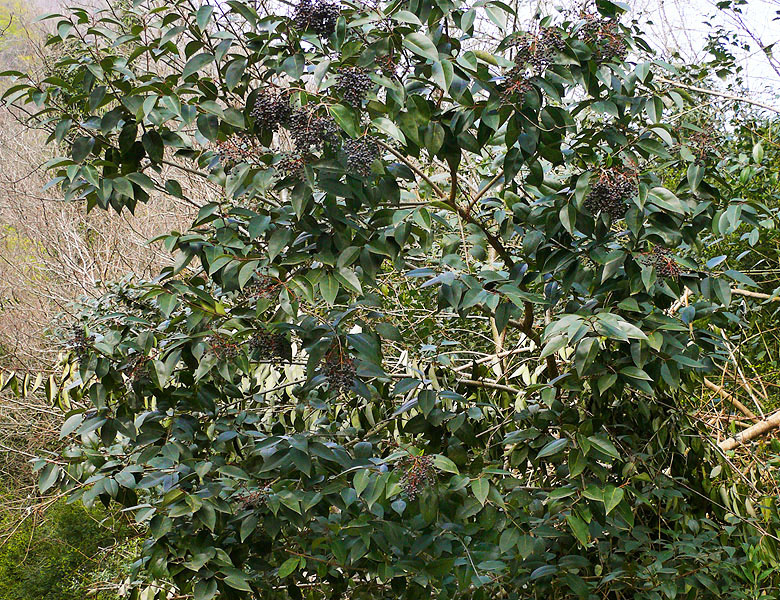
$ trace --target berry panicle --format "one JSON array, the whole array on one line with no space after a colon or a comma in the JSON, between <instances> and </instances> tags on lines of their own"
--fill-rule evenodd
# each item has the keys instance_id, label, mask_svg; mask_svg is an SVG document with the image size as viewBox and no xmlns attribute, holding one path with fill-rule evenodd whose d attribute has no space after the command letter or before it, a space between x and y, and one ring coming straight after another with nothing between
<instances>
[{"instance_id":1,"label":"berry panicle","mask_svg":"<svg viewBox=\"0 0 780 600\"><path fill-rule=\"evenodd\" d=\"M347 171L352 174L364 177L371 176L371 167L373 163L379 156L379 147L375 138L368 136L350 140L343 145L347 160Z\"/></svg>"},{"instance_id":2,"label":"berry panicle","mask_svg":"<svg viewBox=\"0 0 780 600\"><path fill-rule=\"evenodd\" d=\"M292 358L291 344L282 333L272 332L265 328L256 331L250 339L249 344L250 350L256 353L258 360L266 360L275 363L282 361L289 362Z\"/></svg>"},{"instance_id":3,"label":"berry panicle","mask_svg":"<svg viewBox=\"0 0 780 600\"><path fill-rule=\"evenodd\" d=\"M628 53L628 47L618 21L612 18L605 18L596 13L586 12L581 15L584 22L578 31L579 38L591 48L594 60L598 62L604 62L612 60L622 61Z\"/></svg>"},{"instance_id":4,"label":"berry panicle","mask_svg":"<svg viewBox=\"0 0 780 600\"><path fill-rule=\"evenodd\" d=\"M225 169L229 169L240 163L244 163L257 164L262 151L261 145L253 138L249 136L235 134L222 141L216 142L216 148L220 161Z\"/></svg>"},{"instance_id":5,"label":"berry panicle","mask_svg":"<svg viewBox=\"0 0 780 600\"><path fill-rule=\"evenodd\" d=\"M584 207L594 215L600 212L609 214L612 219L617 220L624 217L628 209L627 201L631 199L638 191L638 174L633 170L622 170L615 168L608 168L601 171L596 182L592 185L591 190L584 203Z\"/></svg>"},{"instance_id":6,"label":"berry panicle","mask_svg":"<svg viewBox=\"0 0 780 600\"><path fill-rule=\"evenodd\" d=\"M644 253L643 262L645 265L653 267L657 276L664 279L668 278L678 280L681 271L670 250L664 246L658 245L653 248L652 252Z\"/></svg>"},{"instance_id":7,"label":"berry panicle","mask_svg":"<svg viewBox=\"0 0 780 600\"><path fill-rule=\"evenodd\" d=\"M330 388L342 392L349 391L353 385L356 375L356 369L354 364L354 360L344 353L339 344L334 344L323 358L321 368Z\"/></svg>"},{"instance_id":8,"label":"berry panicle","mask_svg":"<svg viewBox=\"0 0 780 600\"><path fill-rule=\"evenodd\" d=\"M277 91L261 90L256 99L253 107L251 111L251 115L254 119L256 128L263 131L276 131L280 125L286 125L290 118L293 112L289 97L289 93L285 91Z\"/></svg>"},{"instance_id":9,"label":"berry panicle","mask_svg":"<svg viewBox=\"0 0 780 600\"><path fill-rule=\"evenodd\" d=\"M367 70L360 67L342 67L338 72L336 80L335 89L341 96L345 103L357 108L360 108L367 94L375 85L370 78Z\"/></svg>"},{"instance_id":10,"label":"berry panicle","mask_svg":"<svg viewBox=\"0 0 780 600\"><path fill-rule=\"evenodd\" d=\"M293 21L296 28L300 31L312 31L323 37L329 37L335 30L340 11L338 4L328 2L324 0L301 0L295 8L293 16Z\"/></svg>"},{"instance_id":11,"label":"berry panicle","mask_svg":"<svg viewBox=\"0 0 780 600\"><path fill-rule=\"evenodd\" d=\"M340 140L340 129L331 116L320 116L311 110L302 108L294 111L287 126L299 152L306 153L313 149L319 150L326 146L336 146Z\"/></svg>"},{"instance_id":12,"label":"berry panicle","mask_svg":"<svg viewBox=\"0 0 780 600\"><path fill-rule=\"evenodd\" d=\"M400 484L404 492L410 500L416 499L421 492L435 482L436 478L436 470L430 457L422 455L422 456L411 455L400 461L399 466L403 470L400 479Z\"/></svg>"}]
</instances>

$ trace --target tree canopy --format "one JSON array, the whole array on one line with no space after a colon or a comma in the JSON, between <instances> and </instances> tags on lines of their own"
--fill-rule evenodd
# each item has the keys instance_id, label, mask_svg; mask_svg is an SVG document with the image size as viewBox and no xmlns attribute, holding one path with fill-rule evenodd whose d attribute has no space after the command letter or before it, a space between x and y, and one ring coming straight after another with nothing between
<instances>
[{"instance_id":1,"label":"tree canopy","mask_svg":"<svg viewBox=\"0 0 780 600\"><path fill-rule=\"evenodd\" d=\"M87 209L130 210L162 193L180 198L198 211L190 229L157 238L174 259L153 281L125 280L111 284L103 298L84 302L61 372L45 383L50 399L67 413L61 435L70 441L62 456L38 460L41 492L59 486L73 501L118 503L149 527L138 572L202 599L223 598L693 598L740 597L752 551L776 558L776 500L748 505L716 446L685 408L691 393L729 354L723 339L751 310L731 289L754 281L707 251L741 229L771 227L773 211L756 199L733 197L718 167L717 134L691 117L698 106L685 87L667 83L677 68L655 58L623 6L604 1L578 14L539 17L528 30L517 31L518 15L503 1L424 0L335 4L307 0L265 13L257 3L137 0L126 7L52 15L56 64L40 78L19 72L4 98L24 108L61 154L47 163L66 200L83 201ZM179 176L202 177L210 201L197 202Z\"/></svg>"}]
</instances>

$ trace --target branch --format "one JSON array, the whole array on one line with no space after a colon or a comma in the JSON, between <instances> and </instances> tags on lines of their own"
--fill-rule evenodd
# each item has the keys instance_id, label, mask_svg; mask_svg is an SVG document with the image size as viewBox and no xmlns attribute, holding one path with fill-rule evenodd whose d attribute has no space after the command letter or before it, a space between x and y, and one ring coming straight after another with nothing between
<instances>
[{"instance_id":1,"label":"branch","mask_svg":"<svg viewBox=\"0 0 780 600\"><path fill-rule=\"evenodd\" d=\"M753 298L776 301L780 301L780 296L776 295L771 295L763 293L746 290L738 288L732 288L731 290L732 294L735 294Z\"/></svg>"},{"instance_id":2,"label":"branch","mask_svg":"<svg viewBox=\"0 0 780 600\"><path fill-rule=\"evenodd\" d=\"M448 197L433 181L403 155L393 148L380 140L376 140L378 144L387 151L391 152L395 156L415 173L430 185L435 194L441 198L446 200Z\"/></svg>"},{"instance_id":3,"label":"branch","mask_svg":"<svg viewBox=\"0 0 780 600\"><path fill-rule=\"evenodd\" d=\"M693 86L672 80L659 76L655 76L654 80L688 90L693 91L707 95L720 97L734 101L748 103L770 111L775 113L780 114L780 108L776 108L748 98L744 97Z\"/></svg>"},{"instance_id":4,"label":"branch","mask_svg":"<svg viewBox=\"0 0 780 600\"><path fill-rule=\"evenodd\" d=\"M722 441L718 445L721 450L726 451L732 450L736 447L776 428L780 427L780 410L771 415L768 419L761 421L732 437Z\"/></svg>"},{"instance_id":5,"label":"branch","mask_svg":"<svg viewBox=\"0 0 780 600\"><path fill-rule=\"evenodd\" d=\"M703 383L709 389L719 394L724 399L731 403L736 408L746 416L754 421L759 421L758 417L743 404L734 396L727 391L721 386L718 385L706 378L704 378Z\"/></svg>"}]
</instances>

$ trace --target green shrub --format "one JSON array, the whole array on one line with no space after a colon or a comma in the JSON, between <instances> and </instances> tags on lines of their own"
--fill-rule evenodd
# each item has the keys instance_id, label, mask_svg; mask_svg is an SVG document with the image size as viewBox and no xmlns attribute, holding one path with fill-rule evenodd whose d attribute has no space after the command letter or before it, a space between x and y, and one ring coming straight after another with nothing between
<instances>
[{"instance_id":1,"label":"green shrub","mask_svg":"<svg viewBox=\"0 0 780 600\"><path fill-rule=\"evenodd\" d=\"M0 550L0 600L82 600L87 594L89 583L96 580L94 573L105 575L106 569L116 575L120 567L112 557L111 551L129 537L130 531L126 524L105 510L96 508L88 510L82 506L58 501L42 516L31 515L15 529L10 517L5 517L5 529L13 532ZM91 597L103 600L117 598L114 594L102 592Z\"/></svg>"}]
</instances>

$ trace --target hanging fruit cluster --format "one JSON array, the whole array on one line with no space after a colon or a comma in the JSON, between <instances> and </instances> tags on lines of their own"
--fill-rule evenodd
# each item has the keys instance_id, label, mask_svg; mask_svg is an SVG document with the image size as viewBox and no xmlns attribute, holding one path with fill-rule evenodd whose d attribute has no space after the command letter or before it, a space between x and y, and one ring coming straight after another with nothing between
<instances>
[{"instance_id":1,"label":"hanging fruit cluster","mask_svg":"<svg viewBox=\"0 0 780 600\"><path fill-rule=\"evenodd\" d=\"M68 345L69 347L79 360L85 359L88 349L88 340L83 325L77 324L72 326L71 331L70 341Z\"/></svg>"},{"instance_id":2,"label":"hanging fruit cluster","mask_svg":"<svg viewBox=\"0 0 780 600\"><path fill-rule=\"evenodd\" d=\"M686 142L699 163L703 162L710 155L717 151L717 144L712 130L708 128L702 131L691 131L687 136Z\"/></svg>"},{"instance_id":3,"label":"hanging fruit cluster","mask_svg":"<svg viewBox=\"0 0 780 600\"><path fill-rule=\"evenodd\" d=\"M373 137L369 136L347 141L344 145L344 149L347 159L347 170L351 173L359 176L368 177L371 173L371 165L379 156L379 150L377 142Z\"/></svg>"},{"instance_id":4,"label":"hanging fruit cluster","mask_svg":"<svg viewBox=\"0 0 780 600\"><path fill-rule=\"evenodd\" d=\"M132 357L125 368L125 372L128 378L128 385L132 387L142 381L146 375L146 367L151 358L142 354L137 354Z\"/></svg>"},{"instance_id":5,"label":"hanging fruit cluster","mask_svg":"<svg viewBox=\"0 0 780 600\"><path fill-rule=\"evenodd\" d=\"M580 40L592 48L593 57L596 62L604 62L612 60L621 61L625 58L628 52L628 47L617 20L603 17L596 13L583 13L584 23L578 31Z\"/></svg>"},{"instance_id":6,"label":"hanging fruit cluster","mask_svg":"<svg viewBox=\"0 0 780 600\"><path fill-rule=\"evenodd\" d=\"M239 346L229 338L221 334L215 334L207 340L212 351L218 358L223 359L233 358L238 354Z\"/></svg>"},{"instance_id":7,"label":"hanging fruit cluster","mask_svg":"<svg viewBox=\"0 0 780 600\"><path fill-rule=\"evenodd\" d=\"M291 178L297 180L303 180L305 171L304 170L305 162L301 155L294 153L283 153L280 159L274 166L278 173L285 178Z\"/></svg>"},{"instance_id":8,"label":"hanging fruit cluster","mask_svg":"<svg viewBox=\"0 0 780 600\"><path fill-rule=\"evenodd\" d=\"M257 274L254 279L243 288L243 293L249 297L266 299L270 299L276 296L282 284L277 280L266 275Z\"/></svg>"},{"instance_id":9,"label":"hanging fruit cluster","mask_svg":"<svg viewBox=\"0 0 780 600\"><path fill-rule=\"evenodd\" d=\"M335 86L336 91L340 94L345 103L349 104L359 109L368 92L374 85L369 76L367 70L359 67L344 67L339 69Z\"/></svg>"},{"instance_id":10,"label":"hanging fruit cluster","mask_svg":"<svg viewBox=\"0 0 780 600\"><path fill-rule=\"evenodd\" d=\"M430 486L436 479L436 471L431 458L427 456L409 456L401 461L398 466L403 470L400 480L400 484L404 492L410 500L416 499L420 492Z\"/></svg>"},{"instance_id":11,"label":"hanging fruit cluster","mask_svg":"<svg viewBox=\"0 0 780 600\"><path fill-rule=\"evenodd\" d=\"M225 169L229 169L240 163L256 164L263 149L255 139L248 136L235 134L225 140L216 142L216 147L221 163Z\"/></svg>"},{"instance_id":12,"label":"hanging fruit cluster","mask_svg":"<svg viewBox=\"0 0 780 600\"><path fill-rule=\"evenodd\" d=\"M255 120L255 124L256 128L262 131L276 131L280 125L285 125L292 115L292 107L290 103L289 94L285 92L261 90L256 99L253 107L251 111L251 115Z\"/></svg>"},{"instance_id":13,"label":"hanging fruit cluster","mask_svg":"<svg viewBox=\"0 0 780 600\"><path fill-rule=\"evenodd\" d=\"M562 51L566 48L566 44L560 32L553 28L542 28L537 34L526 34L520 37L513 45L517 51L515 61L518 65L523 64L531 67L538 75L553 62L555 54Z\"/></svg>"},{"instance_id":14,"label":"hanging fruit cluster","mask_svg":"<svg viewBox=\"0 0 780 600\"><path fill-rule=\"evenodd\" d=\"M646 254L643 261L645 264L653 267L658 277L676 279L680 276L681 271L669 249L660 245L654 247L652 252Z\"/></svg>"},{"instance_id":15,"label":"hanging fruit cluster","mask_svg":"<svg viewBox=\"0 0 780 600\"><path fill-rule=\"evenodd\" d=\"M346 392L353 386L356 375L356 370L353 359L343 353L339 345L334 345L323 358L321 368L330 388L341 392Z\"/></svg>"},{"instance_id":16,"label":"hanging fruit cluster","mask_svg":"<svg viewBox=\"0 0 780 600\"><path fill-rule=\"evenodd\" d=\"M319 116L314 111L302 108L294 111L290 119L288 128L298 150L305 153L313 149L320 150L324 147L337 145L340 140L340 129L331 116Z\"/></svg>"},{"instance_id":17,"label":"hanging fruit cluster","mask_svg":"<svg viewBox=\"0 0 780 600\"><path fill-rule=\"evenodd\" d=\"M296 28L301 31L312 31L323 37L328 37L334 32L340 12L338 5L321 0L301 0L294 10L293 20Z\"/></svg>"},{"instance_id":18,"label":"hanging fruit cluster","mask_svg":"<svg viewBox=\"0 0 780 600\"><path fill-rule=\"evenodd\" d=\"M254 490L252 491L246 490L237 496L238 502L242 509L255 509L265 505L272 490L269 485L259 490Z\"/></svg>"},{"instance_id":19,"label":"hanging fruit cluster","mask_svg":"<svg viewBox=\"0 0 780 600\"><path fill-rule=\"evenodd\" d=\"M256 353L259 360L267 360L275 363L282 360L291 361L291 344L284 335L280 333L271 332L266 329L261 329L254 333L249 342L250 350Z\"/></svg>"},{"instance_id":20,"label":"hanging fruit cluster","mask_svg":"<svg viewBox=\"0 0 780 600\"><path fill-rule=\"evenodd\" d=\"M631 199L637 192L637 173L631 170L623 171L615 168L601 170L597 181L592 185L591 190L584 203L584 207L594 215L600 212L609 214L612 219L616 220L624 217L628 209L627 201Z\"/></svg>"}]
</instances>

